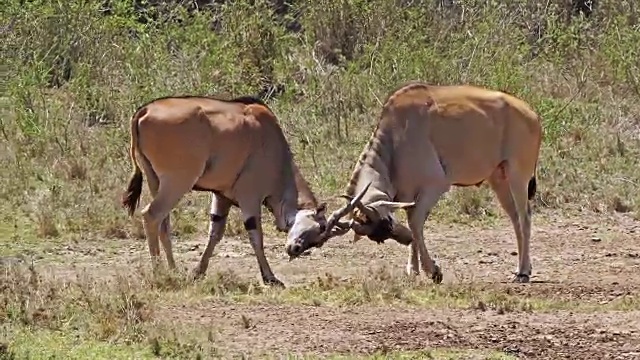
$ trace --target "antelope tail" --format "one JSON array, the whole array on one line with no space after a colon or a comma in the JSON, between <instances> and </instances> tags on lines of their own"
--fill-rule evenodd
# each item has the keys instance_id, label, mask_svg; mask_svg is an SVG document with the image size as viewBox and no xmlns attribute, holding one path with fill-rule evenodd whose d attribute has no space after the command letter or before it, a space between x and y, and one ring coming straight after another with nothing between
<instances>
[{"instance_id":1,"label":"antelope tail","mask_svg":"<svg viewBox=\"0 0 640 360\"><path fill-rule=\"evenodd\" d=\"M138 143L138 119L147 111L137 111L130 120L130 159L133 166L133 171L130 177L126 191L123 193L121 201L123 207L127 209L129 216L132 216L139 202L142 190L143 174L136 160L136 151Z\"/></svg>"},{"instance_id":2,"label":"antelope tail","mask_svg":"<svg viewBox=\"0 0 640 360\"><path fill-rule=\"evenodd\" d=\"M528 183L528 199L531 200L532 200L535 195L537 188L537 186L536 175L532 176Z\"/></svg>"}]
</instances>

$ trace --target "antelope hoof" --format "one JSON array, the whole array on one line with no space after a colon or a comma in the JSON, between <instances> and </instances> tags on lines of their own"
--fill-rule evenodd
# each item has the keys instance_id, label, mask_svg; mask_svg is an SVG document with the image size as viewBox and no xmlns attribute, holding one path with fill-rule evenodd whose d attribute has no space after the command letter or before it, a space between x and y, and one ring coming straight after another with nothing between
<instances>
[{"instance_id":1,"label":"antelope hoof","mask_svg":"<svg viewBox=\"0 0 640 360\"><path fill-rule=\"evenodd\" d=\"M406 272L407 276L412 277L418 276L419 274L419 270L415 269L414 268L411 264L408 264L406 267Z\"/></svg>"},{"instance_id":2,"label":"antelope hoof","mask_svg":"<svg viewBox=\"0 0 640 360\"><path fill-rule=\"evenodd\" d=\"M156 277L160 276L160 277L166 274L166 271L161 264L157 264L159 265L156 265L151 268L151 272L152 276Z\"/></svg>"},{"instance_id":3,"label":"antelope hoof","mask_svg":"<svg viewBox=\"0 0 640 360\"><path fill-rule=\"evenodd\" d=\"M530 280L530 276L527 274L518 274L514 277L513 282L516 283L528 283Z\"/></svg>"},{"instance_id":4,"label":"antelope hoof","mask_svg":"<svg viewBox=\"0 0 640 360\"><path fill-rule=\"evenodd\" d=\"M435 265L435 269L431 276L432 280L435 284L440 284L443 280L443 274L439 266L437 265Z\"/></svg>"},{"instance_id":5,"label":"antelope hoof","mask_svg":"<svg viewBox=\"0 0 640 360\"><path fill-rule=\"evenodd\" d=\"M197 268L193 268L189 275L189 279L192 281L195 281L201 279L204 275L206 271L207 270L203 270L199 267L195 267Z\"/></svg>"},{"instance_id":6,"label":"antelope hoof","mask_svg":"<svg viewBox=\"0 0 640 360\"><path fill-rule=\"evenodd\" d=\"M284 284L278 279L274 277L273 278L269 278L263 277L263 281L265 285L278 288L286 288Z\"/></svg>"}]
</instances>

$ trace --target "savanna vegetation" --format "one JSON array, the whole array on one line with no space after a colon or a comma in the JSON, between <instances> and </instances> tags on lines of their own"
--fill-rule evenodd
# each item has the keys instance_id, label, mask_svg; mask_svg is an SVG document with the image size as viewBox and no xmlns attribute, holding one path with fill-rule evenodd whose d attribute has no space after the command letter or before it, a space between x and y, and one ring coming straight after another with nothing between
<instances>
[{"instance_id":1,"label":"savanna vegetation","mask_svg":"<svg viewBox=\"0 0 640 360\"><path fill-rule=\"evenodd\" d=\"M139 242L144 235L139 217L129 218L118 202L130 172L128 120L138 106L156 97L193 94L225 96L258 95L275 111L295 154L299 166L316 193L333 208L350 175L358 155L375 126L381 106L389 92L405 81L421 80L436 84L474 84L509 92L528 101L542 117L544 132L534 212L621 213L640 220L640 10L634 1L601 0L591 13L568 1L479 1L304 0L208 1L43 1L7 0L0 9L1 58L0 125L0 255L7 259L70 243L105 243L123 240ZM468 289L422 290L387 279L368 286L365 280L339 285L314 284L304 289L275 294L229 275L212 275L200 285L190 285L170 274L158 279L135 269L136 277L116 279L108 286L94 278L43 280L36 269L6 270L0 282L2 335L9 345L0 347L0 358L49 358L53 356L179 357L214 356L214 346L206 339L176 340L175 331L150 330L143 325L153 315L148 306L159 299L212 295L230 303L259 301L349 305L373 298L384 304L401 300L419 306L483 306L523 310L569 308L572 303L504 296L493 290ZM430 222L484 222L503 215L489 188L455 189L439 203ZM207 230L209 196L192 192L172 213L173 235L181 239L203 235ZM226 236L245 236L237 211L232 212ZM637 308L637 301L610 305L611 309ZM398 358L421 358L426 354L398 353ZM276 234L269 215L264 230ZM145 187L142 205L150 199ZM251 326L242 319L238 326Z\"/></svg>"}]
</instances>

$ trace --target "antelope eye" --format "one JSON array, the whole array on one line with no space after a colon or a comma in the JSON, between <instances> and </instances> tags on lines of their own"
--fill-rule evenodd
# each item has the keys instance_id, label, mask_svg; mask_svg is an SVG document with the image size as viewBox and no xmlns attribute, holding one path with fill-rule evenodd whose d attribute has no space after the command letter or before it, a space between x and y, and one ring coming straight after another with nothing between
<instances>
[{"instance_id":1,"label":"antelope eye","mask_svg":"<svg viewBox=\"0 0 640 360\"><path fill-rule=\"evenodd\" d=\"M326 225L324 224L320 224L319 227L321 232L324 232L326 229Z\"/></svg>"}]
</instances>

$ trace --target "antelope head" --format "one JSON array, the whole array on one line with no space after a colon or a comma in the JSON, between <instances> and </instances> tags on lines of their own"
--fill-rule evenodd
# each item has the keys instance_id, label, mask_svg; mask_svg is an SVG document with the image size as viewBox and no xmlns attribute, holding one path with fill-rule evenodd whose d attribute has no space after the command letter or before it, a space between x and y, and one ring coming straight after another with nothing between
<instances>
[{"instance_id":1,"label":"antelope head","mask_svg":"<svg viewBox=\"0 0 640 360\"><path fill-rule=\"evenodd\" d=\"M332 213L327 222L327 229L338 228L340 231L352 229L354 232L353 242L358 241L363 235L378 243L382 243L386 240L390 238L395 240L399 243L407 246L411 244L413 238L410 229L405 226L394 217L394 212L400 209L408 209L415 206L415 202L396 202L380 200L365 205L360 201L371 184L370 181L358 195L353 198L347 195L340 196L350 201L345 206ZM323 238L324 242L333 236L326 230ZM351 219L346 223L340 219L348 214L351 214Z\"/></svg>"},{"instance_id":2,"label":"antelope head","mask_svg":"<svg viewBox=\"0 0 640 360\"><path fill-rule=\"evenodd\" d=\"M333 213L328 221L319 222L318 232L307 232L308 236L302 237L290 237L286 247L286 251L289 256L290 261L298 257L307 250L313 247L322 247L326 241L331 238L345 234L351 229L350 224L345 222L339 222L340 218L352 211L362 198L371 184L369 184L343 208ZM324 206L322 212L322 217L324 220ZM302 211L297 214L303 216ZM317 222L318 218L313 219Z\"/></svg>"}]
</instances>

